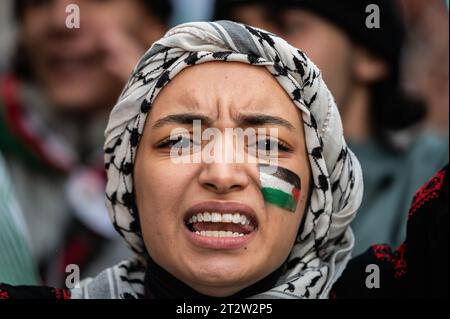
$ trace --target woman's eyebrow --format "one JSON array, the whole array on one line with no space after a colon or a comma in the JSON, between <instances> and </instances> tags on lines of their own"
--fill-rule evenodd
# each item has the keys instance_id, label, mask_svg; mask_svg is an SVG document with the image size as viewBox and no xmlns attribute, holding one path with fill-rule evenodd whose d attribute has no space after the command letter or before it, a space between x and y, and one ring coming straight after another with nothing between
<instances>
[{"instance_id":1,"label":"woman's eyebrow","mask_svg":"<svg viewBox=\"0 0 450 319\"><path fill-rule=\"evenodd\" d=\"M277 125L283 126L290 130L295 130L295 127L288 121L282 118L281 117L263 114L238 114L235 118L235 120L239 126L247 127L250 126ZM192 125L195 120L201 121L203 125L212 126L213 120L205 115L193 113L182 113L180 114L172 114L157 120L153 125L152 128L160 128L166 125L171 124Z\"/></svg>"},{"instance_id":2,"label":"woman's eyebrow","mask_svg":"<svg viewBox=\"0 0 450 319\"><path fill-rule=\"evenodd\" d=\"M152 128L159 128L165 126L163 125L171 124L175 124L192 125L195 120L199 120L206 125L210 126L212 122L211 118L201 114L191 113L182 113L180 114L172 114L157 120L153 125Z\"/></svg>"},{"instance_id":3,"label":"woman's eyebrow","mask_svg":"<svg viewBox=\"0 0 450 319\"><path fill-rule=\"evenodd\" d=\"M283 126L291 130L295 130L295 127L288 121L280 117L276 116L269 115L263 114L239 114L235 120L242 126L250 126L273 125L278 125Z\"/></svg>"}]
</instances>

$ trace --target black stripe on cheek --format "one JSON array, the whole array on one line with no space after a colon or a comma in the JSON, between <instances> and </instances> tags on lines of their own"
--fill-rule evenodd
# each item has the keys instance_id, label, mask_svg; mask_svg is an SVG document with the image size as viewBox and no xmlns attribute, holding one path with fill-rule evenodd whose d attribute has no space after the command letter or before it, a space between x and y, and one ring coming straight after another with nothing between
<instances>
[{"instance_id":1,"label":"black stripe on cheek","mask_svg":"<svg viewBox=\"0 0 450 319\"><path fill-rule=\"evenodd\" d=\"M279 166L260 164L258 166L260 172L266 173L279 178L291 184L295 187L299 189L301 189L301 180L299 176L291 170Z\"/></svg>"}]
</instances>

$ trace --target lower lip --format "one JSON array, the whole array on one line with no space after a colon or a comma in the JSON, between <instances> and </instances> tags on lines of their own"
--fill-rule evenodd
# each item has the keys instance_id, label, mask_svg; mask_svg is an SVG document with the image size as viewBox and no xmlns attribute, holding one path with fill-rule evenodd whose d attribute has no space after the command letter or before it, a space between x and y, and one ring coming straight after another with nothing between
<instances>
[{"instance_id":1,"label":"lower lip","mask_svg":"<svg viewBox=\"0 0 450 319\"><path fill-rule=\"evenodd\" d=\"M222 250L228 250L239 249L243 248L248 245L250 241L254 238L257 231L256 229L250 233L240 237L208 237L197 234L184 227L185 231L187 232L187 236L192 243L197 246L202 248Z\"/></svg>"}]
</instances>

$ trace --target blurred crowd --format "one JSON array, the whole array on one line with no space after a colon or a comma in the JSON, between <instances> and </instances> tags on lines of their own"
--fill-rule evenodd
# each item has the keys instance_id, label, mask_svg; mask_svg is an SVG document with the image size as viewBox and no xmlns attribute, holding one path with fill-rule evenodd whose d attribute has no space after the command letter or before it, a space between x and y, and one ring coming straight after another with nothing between
<instances>
[{"instance_id":1,"label":"blurred crowd","mask_svg":"<svg viewBox=\"0 0 450 319\"><path fill-rule=\"evenodd\" d=\"M171 25L194 20L232 20L264 29L279 35L303 51L317 64L339 107L347 140L361 163L364 175L364 196L362 205L352 225L356 239L355 256L374 243L400 244L405 235L407 211L415 191L448 162L449 73L448 10L445 1L402 0L374 1L380 8L380 29L372 30L366 26L367 9L356 1L307 0L181 0L177 1L159 0L17 0L1 2L0 10L0 281L12 284L31 284L64 285L67 264L79 265L83 277L95 275L101 270L127 257L128 249L112 228L104 202L103 134L109 113L138 59ZM72 3L80 5L81 28L66 27L66 6Z\"/></svg>"}]
</instances>

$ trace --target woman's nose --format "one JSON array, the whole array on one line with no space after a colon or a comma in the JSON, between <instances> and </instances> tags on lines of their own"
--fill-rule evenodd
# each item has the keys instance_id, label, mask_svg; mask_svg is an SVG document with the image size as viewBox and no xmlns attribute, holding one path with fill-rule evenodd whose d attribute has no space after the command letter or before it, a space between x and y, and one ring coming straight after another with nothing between
<instances>
[{"instance_id":1,"label":"woman's nose","mask_svg":"<svg viewBox=\"0 0 450 319\"><path fill-rule=\"evenodd\" d=\"M199 181L202 186L203 187L218 194L224 194L245 189L248 185L249 179L245 169L245 165L232 163L212 163L210 164L201 164L204 165L199 176Z\"/></svg>"}]
</instances>

